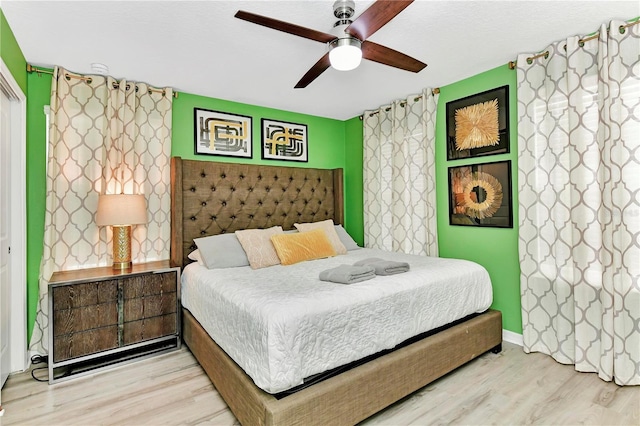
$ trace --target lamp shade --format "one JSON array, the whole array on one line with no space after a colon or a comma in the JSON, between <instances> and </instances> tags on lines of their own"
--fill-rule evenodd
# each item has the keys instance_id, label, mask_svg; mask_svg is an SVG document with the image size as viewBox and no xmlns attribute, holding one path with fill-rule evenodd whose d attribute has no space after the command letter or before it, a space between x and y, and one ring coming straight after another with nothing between
<instances>
[{"instance_id":1,"label":"lamp shade","mask_svg":"<svg viewBox=\"0 0 640 426\"><path fill-rule=\"evenodd\" d=\"M352 70L358 67L362 59L361 42L354 38L343 38L332 41L329 45L330 46L329 59L332 67L337 70L344 71Z\"/></svg>"},{"instance_id":2,"label":"lamp shade","mask_svg":"<svg viewBox=\"0 0 640 426\"><path fill-rule=\"evenodd\" d=\"M116 194L118 195L100 195L98 201L98 205L96 217L96 224L99 226L112 225L130 225L147 223L146 201L143 195Z\"/></svg>"}]
</instances>

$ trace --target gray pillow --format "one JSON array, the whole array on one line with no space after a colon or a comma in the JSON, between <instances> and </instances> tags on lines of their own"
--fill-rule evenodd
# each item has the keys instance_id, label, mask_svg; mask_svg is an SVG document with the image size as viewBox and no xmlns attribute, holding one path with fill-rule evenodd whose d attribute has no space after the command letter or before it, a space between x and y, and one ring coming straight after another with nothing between
<instances>
[{"instance_id":1,"label":"gray pillow","mask_svg":"<svg viewBox=\"0 0 640 426\"><path fill-rule=\"evenodd\" d=\"M340 240L345 247L348 251L353 250L360 249L360 248L350 235L347 232L342 225L338 224L339 225L335 225L335 229L338 236Z\"/></svg>"},{"instance_id":2,"label":"gray pillow","mask_svg":"<svg viewBox=\"0 0 640 426\"><path fill-rule=\"evenodd\" d=\"M200 252L203 262L208 269L230 268L235 267L248 266L249 262L248 258L238 239L234 233L229 234L223 234L193 239Z\"/></svg>"}]
</instances>

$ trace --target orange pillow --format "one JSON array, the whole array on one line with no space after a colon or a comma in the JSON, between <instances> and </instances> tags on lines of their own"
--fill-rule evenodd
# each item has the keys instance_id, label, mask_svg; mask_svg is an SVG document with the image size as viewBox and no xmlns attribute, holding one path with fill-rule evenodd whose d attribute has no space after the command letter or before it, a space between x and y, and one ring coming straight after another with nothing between
<instances>
[{"instance_id":1,"label":"orange pillow","mask_svg":"<svg viewBox=\"0 0 640 426\"><path fill-rule=\"evenodd\" d=\"M336 252L323 229L317 229L312 231L287 234L272 235L271 240L282 265L289 265L304 261L336 256Z\"/></svg>"}]
</instances>

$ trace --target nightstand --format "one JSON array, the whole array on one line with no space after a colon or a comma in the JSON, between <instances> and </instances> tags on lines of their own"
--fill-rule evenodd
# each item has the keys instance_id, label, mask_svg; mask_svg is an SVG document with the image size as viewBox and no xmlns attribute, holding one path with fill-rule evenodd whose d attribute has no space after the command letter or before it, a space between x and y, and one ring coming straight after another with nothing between
<instances>
[{"instance_id":1,"label":"nightstand","mask_svg":"<svg viewBox=\"0 0 640 426\"><path fill-rule=\"evenodd\" d=\"M125 271L118 271L110 267L103 267L56 272L52 275L48 288L49 314L49 384L96 372L107 368L180 348L180 268L171 268L168 260L137 264Z\"/></svg>"}]
</instances>

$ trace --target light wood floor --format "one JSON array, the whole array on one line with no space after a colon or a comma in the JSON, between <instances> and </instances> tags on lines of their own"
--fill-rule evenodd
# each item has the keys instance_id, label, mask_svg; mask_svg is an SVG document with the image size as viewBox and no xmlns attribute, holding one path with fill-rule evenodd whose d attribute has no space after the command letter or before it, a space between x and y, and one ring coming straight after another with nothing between
<instances>
[{"instance_id":1,"label":"light wood floor","mask_svg":"<svg viewBox=\"0 0 640 426\"><path fill-rule=\"evenodd\" d=\"M488 353L363 422L367 425L490 424L555 424L640 425L640 387L621 387L600 380L594 373L576 373L572 366L565 366L542 354L524 354L520 347L505 342L503 352L497 355ZM191 424L234 425L238 423L188 350L182 350L145 360L93 375L50 386L33 380L28 372L11 376L2 392L2 404L6 412L0 420L3 426L35 424L48 425L96 425L100 424L131 425Z\"/></svg>"}]
</instances>

